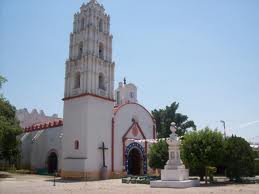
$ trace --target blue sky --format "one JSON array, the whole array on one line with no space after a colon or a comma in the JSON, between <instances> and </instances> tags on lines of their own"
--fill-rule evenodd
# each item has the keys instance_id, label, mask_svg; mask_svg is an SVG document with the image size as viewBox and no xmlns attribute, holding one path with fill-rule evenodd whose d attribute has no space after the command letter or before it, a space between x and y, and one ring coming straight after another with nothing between
<instances>
[{"instance_id":1,"label":"blue sky","mask_svg":"<svg viewBox=\"0 0 259 194\"><path fill-rule=\"evenodd\" d=\"M158 1L142 0L99 0L104 4L107 13L111 14L111 31L114 37L113 42L113 59L116 63L116 84L126 76L128 82L134 82L138 87L138 101L150 110L157 108L162 108L176 101L180 103L180 112L188 115L200 128L208 126L222 130L222 124L218 121L226 120L227 134L236 134L251 139L255 136L259 142L259 0L162 0ZM68 56L69 34L72 29L73 16L79 9L84 0L0 0L0 73L8 78L8 83L4 85L3 91L5 96L18 108L28 107L29 111L33 108L42 109L48 114L58 113L62 117L63 107L62 101L64 86L64 63Z\"/></svg>"}]
</instances>

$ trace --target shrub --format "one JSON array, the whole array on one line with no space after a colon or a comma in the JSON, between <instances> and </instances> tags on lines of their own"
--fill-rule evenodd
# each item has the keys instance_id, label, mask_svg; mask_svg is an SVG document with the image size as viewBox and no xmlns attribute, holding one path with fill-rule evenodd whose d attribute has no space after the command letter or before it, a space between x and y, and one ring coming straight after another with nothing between
<instances>
[{"instance_id":1,"label":"shrub","mask_svg":"<svg viewBox=\"0 0 259 194\"><path fill-rule=\"evenodd\" d=\"M148 163L151 168L156 169L163 169L168 159L168 146L165 140L159 140L158 143L152 144L152 145L148 154Z\"/></svg>"},{"instance_id":2,"label":"shrub","mask_svg":"<svg viewBox=\"0 0 259 194\"><path fill-rule=\"evenodd\" d=\"M217 166L221 164L222 163L223 151L224 140L222 134L216 130L214 131L208 128L205 128L205 129L197 131L191 132L189 132L183 136L183 139L181 149L181 156L187 168L189 168L192 173L196 175L199 175L202 181L205 175L206 167L211 166Z\"/></svg>"},{"instance_id":3,"label":"shrub","mask_svg":"<svg viewBox=\"0 0 259 194\"><path fill-rule=\"evenodd\" d=\"M255 160L255 175L259 175L259 160Z\"/></svg>"},{"instance_id":4,"label":"shrub","mask_svg":"<svg viewBox=\"0 0 259 194\"><path fill-rule=\"evenodd\" d=\"M255 170L254 172L255 166L254 153L248 142L244 139L240 137L234 136L227 138L224 144L225 156L225 163L227 175L231 180L235 179L237 181L241 179L241 177L246 177L250 176L250 177L255 175Z\"/></svg>"}]
</instances>

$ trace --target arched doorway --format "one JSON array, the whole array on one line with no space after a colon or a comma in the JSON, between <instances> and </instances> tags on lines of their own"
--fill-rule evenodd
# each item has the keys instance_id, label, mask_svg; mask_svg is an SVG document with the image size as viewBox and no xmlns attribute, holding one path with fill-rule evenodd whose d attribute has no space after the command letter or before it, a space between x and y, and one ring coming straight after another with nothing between
<instances>
[{"instance_id":1,"label":"arched doorway","mask_svg":"<svg viewBox=\"0 0 259 194\"><path fill-rule=\"evenodd\" d=\"M126 171L128 175L146 175L147 173L147 162L146 155L144 149L139 143L134 142L130 144L129 144L126 149L125 152L125 159L126 157L125 163Z\"/></svg>"},{"instance_id":2,"label":"arched doorway","mask_svg":"<svg viewBox=\"0 0 259 194\"><path fill-rule=\"evenodd\" d=\"M51 173L57 172L58 168L58 161L57 154L55 152L51 152L48 157L48 173L53 174Z\"/></svg>"},{"instance_id":3,"label":"arched doorway","mask_svg":"<svg viewBox=\"0 0 259 194\"><path fill-rule=\"evenodd\" d=\"M141 168L143 165L143 160L141 156L140 151L136 148L134 148L130 150L128 157L128 174L133 175L139 175L143 174L141 172L142 168Z\"/></svg>"}]
</instances>

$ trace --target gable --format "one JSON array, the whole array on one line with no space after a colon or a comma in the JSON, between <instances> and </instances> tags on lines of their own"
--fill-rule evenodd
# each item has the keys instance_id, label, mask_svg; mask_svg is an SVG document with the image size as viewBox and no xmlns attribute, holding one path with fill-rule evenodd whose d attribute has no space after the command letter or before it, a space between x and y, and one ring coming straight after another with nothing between
<instances>
[{"instance_id":1,"label":"gable","mask_svg":"<svg viewBox=\"0 0 259 194\"><path fill-rule=\"evenodd\" d=\"M146 138L141 128L138 123L134 121L132 124L123 136L123 139L146 139Z\"/></svg>"}]
</instances>

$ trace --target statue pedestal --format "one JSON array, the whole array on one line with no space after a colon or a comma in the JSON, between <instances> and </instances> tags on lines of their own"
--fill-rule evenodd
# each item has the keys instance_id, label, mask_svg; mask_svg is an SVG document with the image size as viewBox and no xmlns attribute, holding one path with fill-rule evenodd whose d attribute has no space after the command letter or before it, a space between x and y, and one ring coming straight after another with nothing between
<instances>
[{"instance_id":1,"label":"statue pedestal","mask_svg":"<svg viewBox=\"0 0 259 194\"><path fill-rule=\"evenodd\" d=\"M191 180L175 181L164 181L160 180L158 181L152 181L150 182L150 186L153 188L184 188L195 187L200 185L200 181L198 180Z\"/></svg>"},{"instance_id":2,"label":"statue pedestal","mask_svg":"<svg viewBox=\"0 0 259 194\"><path fill-rule=\"evenodd\" d=\"M180 143L175 133L175 129L172 129L172 125L171 124L171 129L172 133L168 139L166 140L168 145L168 150L169 158L163 170L161 170L161 180L159 181L151 181L150 184L151 187L159 187L164 188L162 187L173 188L185 188L190 187L197 186L201 185L199 180L189 180L189 170L185 168L180 158L180 151L179 146L180 148Z\"/></svg>"},{"instance_id":3,"label":"statue pedestal","mask_svg":"<svg viewBox=\"0 0 259 194\"><path fill-rule=\"evenodd\" d=\"M179 181L188 180L189 178L189 170L187 169L177 169L175 170L161 170L161 180L164 181Z\"/></svg>"}]
</instances>

